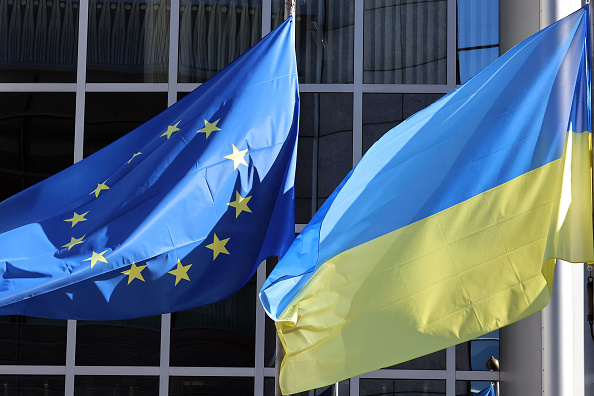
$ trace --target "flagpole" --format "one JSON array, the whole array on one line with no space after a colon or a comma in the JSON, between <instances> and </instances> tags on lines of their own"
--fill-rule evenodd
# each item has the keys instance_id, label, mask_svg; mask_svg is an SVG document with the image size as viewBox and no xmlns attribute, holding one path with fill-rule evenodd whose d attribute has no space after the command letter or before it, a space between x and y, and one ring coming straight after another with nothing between
<instances>
[{"instance_id":1,"label":"flagpole","mask_svg":"<svg viewBox=\"0 0 594 396\"><path fill-rule=\"evenodd\" d=\"M276 336L276 347L275 370L275 396L282 396L282 394L279 381L280 375L281 364L284 358L284 349L280 340L279 336L277 331ZM295 0L286 0L285 3L284 18L285 20L292 16L293 16L293 21L295 21L294 14L295 16ZM295 34L295 27L293 31Z\"/></svg>"},{"instance_id":2,"label":"flagpole","mask_svg":"<svg viewBox=\"0 0 594 396\"><path fill-rule=\"evenodd\" d=\"M295 10L295 0L289 0L285 1L285 9L284 16L285 20L289 18L290 16L294 16Z\"/></svg>"}]
</instances>

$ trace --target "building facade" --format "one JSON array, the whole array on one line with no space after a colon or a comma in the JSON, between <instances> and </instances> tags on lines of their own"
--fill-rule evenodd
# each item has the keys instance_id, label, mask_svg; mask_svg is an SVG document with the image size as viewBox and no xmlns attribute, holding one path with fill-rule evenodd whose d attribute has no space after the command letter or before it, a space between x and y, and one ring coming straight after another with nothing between
<instances>
[{"instance_id":1,"label":"building facade","mask_svg":"<svg viewBox=\"0 0 594 396\"><path fill-rule=\"evenodd\" d=\"M0 0L0 199L4 199L94 153L174 103L240 55L283 20L283 0ZM525 23L514 29L507 22L523 8L509 1L492 0L298 0L296 7L296 48L300 85L301 109L296 186L296 234L368 149L385 132L471 78L500 54L500 28L515 35L501 33L501 44L516 43L544 26ZM0 316L0 395L274 395L275 329L257 300L257 293L274 263L263 263L248 284L230 300L185 311L145 318L106 322L53 320L18 316ZM303 393L309 395L421 395L466 396L501 381L501 395L542 393L536 385L542 378L542 335L537 343L533 331L544 323L539 317L526 326L520 325L408 362L346 380L331 387ZM526 16L539 15L544 1L526 1ZM539 363L527 362L526 347L541 350ZM488 370L485 363L492 357L501 360L502 372Z\"/></svg>"}]
</instances>

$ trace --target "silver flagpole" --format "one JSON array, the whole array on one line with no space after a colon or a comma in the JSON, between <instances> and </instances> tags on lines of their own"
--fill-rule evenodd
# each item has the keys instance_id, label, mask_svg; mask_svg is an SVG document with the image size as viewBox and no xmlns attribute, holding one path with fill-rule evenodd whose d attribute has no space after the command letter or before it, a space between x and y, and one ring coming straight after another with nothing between
<instances>
[{"instance_id":1,"label":"silver flagpole","mask_svg":"<svg viewBox=\"0 0 594 396\"><path fill-rule=\"evenodd\" d=\"M275 371L275 396L282 396L279 381L281 364L284 358L284 350L277 331L276 336L276 348ZM286 0L285 3L284 18L285 20L292 16L295 24L295 0ZM296 30L294 25L294 32Z\"/></svg>"},{"instance_id":2,"label":"silver flagpole","mask_svg":"<svg viewBox=\"0 0 594 396\"><path fill-rule=\"evenodd\" d=\"M275 396L282 396L279 381L281 364L284 358L284 350L277 331L276 336L276 348L275 371ZM285 3L284 18L285 20L292 16L295 24L295 0L286 0ZM295 33L295 26L293 31Z\"/></svg>"},{"instance_id":3,"label":"silver flagpole","mask_svg":"<svg viewBox=\"0 0 594 396\"><path fill-rule=\"evenodd\" d=\"M285 20L289 18L290 16L294 16L295 10L295 1L293 0L288 0L286 1L285 2L285 11L284 16Z\"/></svg>"}]
</instances>

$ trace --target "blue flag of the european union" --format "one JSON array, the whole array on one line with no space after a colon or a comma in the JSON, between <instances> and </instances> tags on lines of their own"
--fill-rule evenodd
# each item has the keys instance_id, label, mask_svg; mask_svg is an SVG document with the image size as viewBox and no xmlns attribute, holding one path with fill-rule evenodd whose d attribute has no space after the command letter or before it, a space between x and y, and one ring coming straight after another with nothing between
<instances>
[{"instance_id":1,"label":"blue flag of the european union","mask_svg":"<svg viewBox=\"0 0 594 396\"><path fill-rule=\"evenodd\" d=\"M292 22L290 18L229 66L175 105L109 146L73 166L0 203L0 314L19 314L55 318L108 320L144 316L180 310L217 301L231 296L249 280L259 263L267 257L282 254L294 237L294 194L293 189L298 119L298 93Z\"/></svg>"}]
</instances>

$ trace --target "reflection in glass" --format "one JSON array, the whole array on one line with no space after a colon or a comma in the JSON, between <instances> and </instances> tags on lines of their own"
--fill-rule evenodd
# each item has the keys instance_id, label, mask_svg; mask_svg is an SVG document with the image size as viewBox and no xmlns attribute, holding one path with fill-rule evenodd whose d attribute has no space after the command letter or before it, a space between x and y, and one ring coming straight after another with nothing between
<instances>
[{"instance_id":1,"label":"reflection in glass","mask_svg":"<svg viewBox=\"0 0 594 396\"><path fill-rule=\"evenodd\" d=\"M352 148L353 96L349 93L302 93L300 100L300 118L297 166L295 183L296 201L296 223L307 223L313 215L339 184L352 168Z\"/></svg>"},{"instance_id":2,"label":"reflection in glass","mask_svg":"<svg viewBox=\"0 0 594 396\"><path fill-rule=\"evenodd\" d=\"M173 313L171 317L171 345L170 366L217 367L254 367L255 360L256 279L254 275L251 280L237 293L228 299L220 302Z\"/></svg>"},{"instance_id":3,"label":"reflection in glass","mask_svg":"<svg viewBox=\"0 0 594 396\"><path fill-rule=\"evenodd\" d=\"M167 108L167 93L118 93L88 92L85 98L85 122L84 155L86 157L113 142L139 126Z\"/></svg>"},{"instance_id":4,"label":"reflection in glass","mask_svg":"<svg viewBox=\"0 0 594 396\"><path fill-rule=\"evenodd\" d=\"M297 155L297 165L295 181L295 222L303 224L308 223L313 214L312 209L312 171L314 155L314 143L319 133L319 121L317 116L314 112L316 108L319 110L319 94L314 94L304 93L300 95L300 112L299 131Z\"/></svg>"},{"instance_id":5,"label":"reflection in glass","mask_svg":"<svg viewBox=\"0 0 594 396\"><path fill-rule=\"evenodd\" d=\"M499 360L499 330L486 334L475 339L461 344L456 345L456 369L467 371L471 370L476 371L487 371L486 363L492 356Z\"/></svg>"},{"instance_id":6,"label":"reflection in glass","mask_svg":"<svg viewBox=\"0 0 594 396\"><path fill-rule=\"evenodd\" d=\"M180 10L179 67L179 82L204 82L231 62L260 40L262 27L262 15L261 0L210 1L198 0L182 0Z\"/></svg>"},{"instance_id":7,"label":"reflection in glass","mask_svg":"<svg viewBox=\"0 0 594 396\"><path fill-rule=\"evenodd\" d=\"M491 381L471 381L467 380L465 381L457 380L455 385L456 389L455 396L470 396L475 395L481 391L487 388L491 385Z\"/></svg>"},{"instance_id":8,"label":"reflection in glass","mask_svg":"<svg viewBox=\"0 0 594 396\"><path fill-rule=\"evenodd\" d=\"M131 1L115 0L90 0L89 7L87 62L87 82L166 82L168 67L170 0L135 0Z\"/></svg>"},{"instance_id":9,"label":"reflection in glass","mask_svg":"<svg viewBox=\"0 0 594 396\"><path fill-rule=\"evenodd\" d=\"M336 395L335 390L335 385L327 386L308 391L297 393L293 396L332 396ZM275 396L275 379L267 376L264 380L264 396ZM338 396L349 396L350 392L350 383L348 379L338 383Z\"/></svg>"},{"instance_id":10,"label":"reflection in glass","mask_svg":"<svg viewBox=\"0 0 594 396\"><path fill-rule=\"evenodd\" d=\"M63 376L27 375L22 375L18 376L0 376L0 391L2 395L19 395L27 396L32 395L55 396L59 396L64 395L65 387L65 379Z\"/></svg>"},{"instance_id":11,"label":"reflection in glass","mask_svg":"<svg viewBox=\"0 0 594 396\"><path fill-rule=\"evenodd\" d=\"M276 357L276 329L274 321L267 315L265 315L265 324L264 359L264 367L275 367ZM266 277L267 279L278 262L278 258L270 258L266 260ZM298 233L294 235L297 237Z\"/></svg>"},{"instance_id":12,"label":"reflection in glass","mask_svg":"<svg viewBox=\"0 0 594 396\"><path fill-rule=\"evenodd\" d=\"M353 137L352 133L353 115L353 94L329 93L321 93L319 99L318 115L319 119L319 138L317 180L317 210L323 204L352 168L353 164Z\"/></svg>"},{"instance_id":13,"label":"reflection in glass","mask_svg":"<svg viewBox=\"0 0 594 396\"><path fill-rule=\"evenodd\" d=\"M463 84L499 57L499 4L498 0L486 0L482 1L464 0L457 0L457 33L458 31L457 42L458 67L457 80L457 84Z\"/></svg>"},{"instance_id":14,"label":"reflection in glass","mask_svg":"<svg viewBox=\"0 0 594 396\"><path fill-rule=\"evenodd\" d=\"M171 396L204 395L213 396L254 396L254 378L230 377L170 377L169 394Z\"/></svg>"},{"instance_id":15,"label":"reflection in glass","mask_svg":"<svg viewBox=\"0 0 594 396\"><path fill-rule=\"evenodd\" d=\"M7 316L0 316L0 364L5 365L27 364L40 365L65 365L66 357L66 344L67 324L66 320L47 319L12 315Z\"/></svg>"},{"instance_id":16,"label":"reflection in glass","mask_svg":"<svg viewBox=\"0 0 594 396\"><path fill-rule=\"evenodd\" d=\"M415 113L425 108L443 96L443 94L363 94L363 153L366 153L372 145L388 131Z\"/></svg>"},{"instance_id":17,"label":"reflection in glass","mask_svg":"<svg viewBox=\"0 0 594 396\"><path fill-rule=\"evenodd\" d=\"M265 334L264 367L275 367L276 357L276 330L274 322L271 318L266 315L265 320Z\"/></svg>"},{"instance_id":18,"label":"reflection in glass","mask_svg":"<svg viewBox=\"0 0 594 396\"><path fill-rule=\"evenodd\" d=\"M78 20L79 4L77 0L0 0L0 82L76 82L77 45L78 37Z\"/></svg>"},{"instance_id":19,"label":"reflection in glass","mask_svg":"<svg viewBox=\"0 0 594 396\"><path fill-rule=\"evenodd\" d=\"M0 160L0 201L60 171L73 164L74 156L74 129L75 93L39 93L0 93Z\"/></svg>"},{"instance_id":20,"label":"reflection in glass","mask_svg":"<svg viewBox=\"0 0 594 396\"><path fill-rule=\"evenodd\" d=\"M323 1L302 1L296 2L296 50L299 79L300 83L353 83L354 45L354 0L329 2ZM278 26L284 19L284 0L273 0L272 9L272 28Z\"/></svg>"},{"instance_id":21,"label":"reflection in glass","mask_svg":"<svg viewBox=\"0 0 594 396\"><path fill-rule=\"evenodd\" d=\"M275 396L275 378L271 377L265 377L264 380L264 396Z\"/></svg>"},{"instance_id":22,"label":"reflection in glass","mask_svg":"<svg viewBox=\"0 0 594 396\"><path fill-rule=\"evenodd\" d=\"M105 366L159 366L161 316L155 316L132 319L109 321L77 321L76 352L76 365Z\"/></svg>"},{"instance_id":23,"label":"reflection in glass","mask_svg":"<svg viewBox=\"0 0 594 396\"><path fill-rule=\"evenodd\" d=\"M157 396L159 393L159 378L156 376L75 376L74 391L75 395L80 396L136 396Z\"/></svg>"},{"instance_id":24,"label":"reflection in glass","mask_svg":"<svg viewBox=\"0 0 594 396\"><path fill-rule=\"evenodd\" d=\"M424 356L389 367L389 369L416 370L446 370L446 351L445 349Z\"/></svg>"},{"instance_id":25,"label":"reflection in glass","mask_svg":"<svg viewBox=\"0 0 594 396\"><path fill-rule=\"evenodd\" d=\"M410 0L364 0L364 68L363 83L401 84L446 84L447 22L447 0L426 1Z\"/></svg>"},{"instance_id":26,"label":"reflection in glass","mask_svg":"<svg viewBox=\"0 0 594 396\"><path fill-rule=\"evenodd\" d=\"M446 384L445 380L427 380L421 379L417 380L399 379L360 379L360 396L391 396L414 395L426 395L445 396L446 389Z\"/></svg>"}]
</instances>

